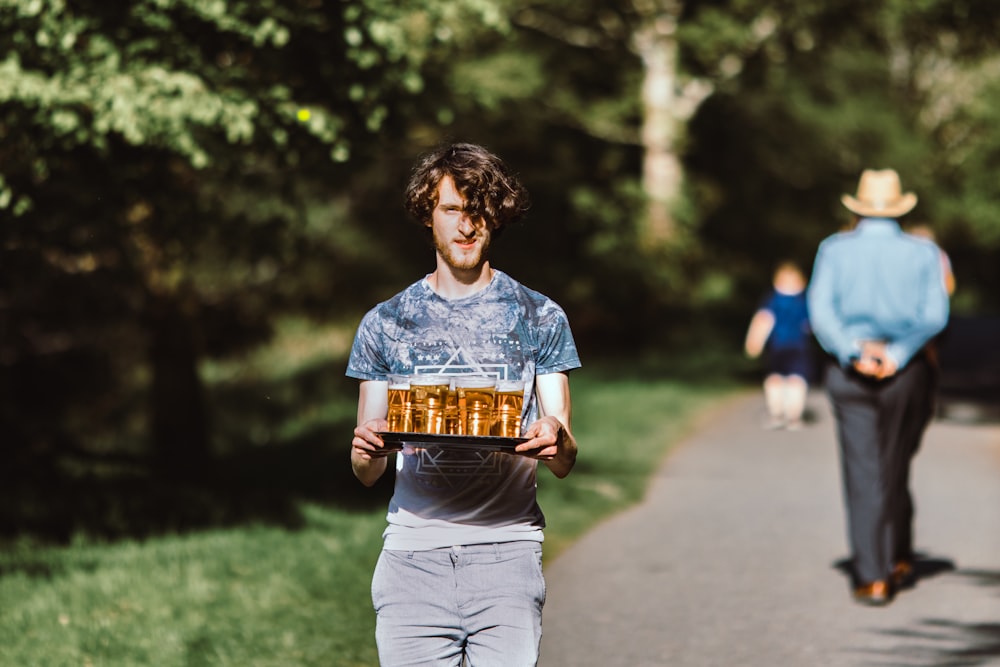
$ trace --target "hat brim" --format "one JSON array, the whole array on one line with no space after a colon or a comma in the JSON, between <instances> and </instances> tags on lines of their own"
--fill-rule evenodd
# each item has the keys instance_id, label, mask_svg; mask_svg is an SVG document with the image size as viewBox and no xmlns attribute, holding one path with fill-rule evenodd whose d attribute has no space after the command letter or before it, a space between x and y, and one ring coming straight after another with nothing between
<instances>
[{"instance_id":1,"label":"hat brim","mask_svg":"<svg viewBox=\"0 0 1000 667\"><path fill-rule=\"evenodd\" d=\"M912 210L919 200L913 192L905 193L896 200L890 203L880 207L873 206L869 203L859 200L852 196L846 194L842 195L841 201L848 210L862 217L879 217L898 218Z\"/></svg>"}]
</instances>

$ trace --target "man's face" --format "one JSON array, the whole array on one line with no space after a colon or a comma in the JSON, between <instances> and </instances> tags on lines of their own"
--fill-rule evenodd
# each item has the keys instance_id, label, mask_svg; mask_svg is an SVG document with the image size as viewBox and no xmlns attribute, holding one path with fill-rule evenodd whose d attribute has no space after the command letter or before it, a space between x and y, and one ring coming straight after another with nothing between
<instances>
[{"instance_id":1,"label":"man's face","mask_svg":"<svg viewBox=\"0 0 1000 667\"><path fill-rule=\"evenodd\" d=\"M486 262L491 239L491 232L482 218L470 219L465 211L465 201L456 189L451 176L444 176L438 186L438 202L432 213L431 227L436 250L444 262L453 269L464 271L478 270Z\"/></svg>"}]
</instances>

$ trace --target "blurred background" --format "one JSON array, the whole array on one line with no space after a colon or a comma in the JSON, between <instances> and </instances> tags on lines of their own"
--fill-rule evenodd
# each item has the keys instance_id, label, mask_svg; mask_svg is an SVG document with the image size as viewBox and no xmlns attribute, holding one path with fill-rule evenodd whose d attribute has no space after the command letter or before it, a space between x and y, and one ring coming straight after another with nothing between
<instances>
[{"instance_id":1,"label":"blurred background","mask_svg":"<svg viewBox=\"0 0 1000 667\"><path fill-rule=\"evenodd\" d=\"M906 222L928 224L952 261L956 280L952 358L965 360L951 381L955 391L997 384L996 339L1000 274L1000 50L1000 3L985 0L124 0L3 0L0 11L0 484L7 498L0 509L0 533L66 540L81 532L114 538L289 513L289 495L353 502L346 447L354 421L356 384L342 376L354 328L364 311L433 269L433 253L400 204L409 169L421 153L447 140L479 142L504 157L525 182L534 200L528 219L499 239L493 264L564 305L586 362L644 368L669 373L725 372L750 377L753 369L740 355L745 328L778 260L793 259L809 269L818 241L850 223L839 195L854 192L863 168L894 167L921 202Z\"/></svg>"}]
</instances>

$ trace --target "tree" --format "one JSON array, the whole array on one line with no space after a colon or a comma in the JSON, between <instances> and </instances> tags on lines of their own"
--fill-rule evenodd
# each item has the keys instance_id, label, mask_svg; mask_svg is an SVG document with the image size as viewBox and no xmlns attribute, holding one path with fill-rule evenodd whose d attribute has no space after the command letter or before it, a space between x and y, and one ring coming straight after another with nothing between
<instances>
[{"instance_id":1,"label":"tree","mask_svg":"<svg viewBox=\"0 0 1000 667\"><path fill-rule=\"evenodd\" d=\"M352 244L345 187L329 197L323 187L346 179L363 159L363 142L382 129L395 101L418 94L424 84L421 66L431 52L469 38L466 24L502 31L505 22L491 3L478 1L399 3L376 0L347 3L264 0L135 0L125 3L7 0L0 5L0 109L0 224L3 230L0 264L0 364L4 365L3 418L14 425L6 441L23 453L83 447L93 451L130 441L140 451L147 431L161 462L181 465L208 452L211 437L197 365L203 357L233 354L266 338L276 314L327 307L331 289L345 282L373 249ZM129 420L137 395L149 397L148 420ZM122 423L147 425L123 438Z\"/></svg>"},{"instance_id":2,"label":"tree","mask_svg":"<svg viewBox=\"0 0 1000 667\"><path fill-rule=\"evenodd\" d=\"M984 280L998 280L974 254L995 247L995 197L989 178L996 160L996 67L990 50L998 13L988 1L610 0L597 4L556 0L349 0L133 0L123 4L57 0L1 0L0 10L0 319L1 415L20 454L56 447L144 452L148 432L164 460L207 452L212 431L197 365L204 359L236 355L266 340L275 319L289 312L329 317L332 294L351 317L413 272L412 238L396 231L403 212L393 204L415 153L446 137L486 142L520 168L536 196L528 226L507 255L537 287L557 286L582 338L643 343L710 307L742 314L773 259L788 255L807 261L819 240L839 224L837 200L865 166L895 164L922 193L921 205L967 252L958 275L977 262Z\"/></svg>"}]
</instances>

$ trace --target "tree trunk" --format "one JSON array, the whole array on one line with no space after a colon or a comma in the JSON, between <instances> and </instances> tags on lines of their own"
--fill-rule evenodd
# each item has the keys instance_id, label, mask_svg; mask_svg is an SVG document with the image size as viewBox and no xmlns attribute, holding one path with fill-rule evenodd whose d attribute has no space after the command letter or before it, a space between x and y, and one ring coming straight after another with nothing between
<instances>
[{"instance_id":1,"label":"tree trunk","mask_svg":"<svg viewBox=\"0 0 1000 667\"><path fill-rule=\"evenodd\" d=\"M208 426L203 387L198 372L199 349L193 323L178 301L172 296L158 295L153 297L149 313L150 357L152 376L150 399L150 434L155 458L161 469L173 475L187 476L197 472L209 456Z\"/></svg>"},{"instance_id":2,"label":"tree trunk","mask_svg":"<svg viewBox=\"0 0 1000 667\"><path fill-rule=\"evenodd\" d=\"M642 61L644 71L642 87L643 125L641 135L644 151L642 182L647 201L646 218L640 238L647 247L658 247L670 242L676 235L674 209L682 190L683 171L679 154L679 141L686 123L713 88L705 81L693 80L681 86L678 79L677 65L679 45L675 36L683 2L667 1L659 5L653 13L647 15L633 34L632 47Z\"/></svg>"},{"instance_id":3,"label":"tree trunk","mask_svg":"<svg viewBox=\"0 0 1000 667\"><path fill-rule=\"evenodd\" d=\"M680 192L682 183L682 171L675 149L677 125L671 109L674 97L677 45L671 34L661 34L653 22L635 34L635 45L644 67L642 91L643 123L641 136L644 148L642 181L647 200L646 218L641 237L647 246L656 246L670 240L674 233L673 205Z\"/></svg>"}]
</instances>

